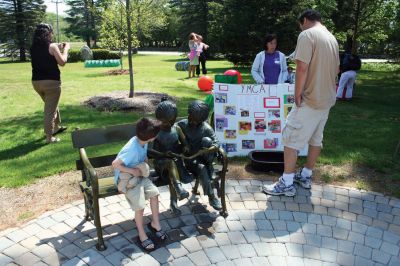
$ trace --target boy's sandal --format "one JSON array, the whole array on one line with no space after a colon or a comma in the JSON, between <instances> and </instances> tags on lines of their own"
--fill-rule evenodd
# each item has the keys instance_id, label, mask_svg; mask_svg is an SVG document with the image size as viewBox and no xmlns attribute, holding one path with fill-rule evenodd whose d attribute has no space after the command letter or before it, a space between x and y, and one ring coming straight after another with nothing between
<instances>
[{"instance_id":1,"label":"boy's sandal","mask_svg":"<svg viewBox=\"0 0 400 266\"><path fill-rule=\"evenodd\" d=\"M147 225L150 231L151 231L155 234L157 238L163 241L167 239L167 235L166 232L161 229L158 231L154 228L152 227L151 223L147 223L149 224Z\"/></svg>"},{"instance_id":2,"label":"boy's sandal","mask_svg":"<svg viewBox=\"0 0 400 266\"><path fill-rule=\"evenodd\" d=\"M147 251L153 251L155 249L155 245L153 241L149 238L145 239L145 240L140 242L141 246Z\"/></svg>"}]
</instances>

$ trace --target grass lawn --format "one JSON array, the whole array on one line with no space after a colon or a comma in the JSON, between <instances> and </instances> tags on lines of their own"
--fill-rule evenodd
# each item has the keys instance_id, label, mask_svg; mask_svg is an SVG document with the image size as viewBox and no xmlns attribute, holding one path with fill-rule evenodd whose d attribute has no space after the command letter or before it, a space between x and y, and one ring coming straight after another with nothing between
<instances>
[{"instance_id":1,"label":"grass lawn","mask_svg":"<svg viewBox=\"0 0 400 266\"><path fill-rule=\"evenodd\" d=\"M388 192L400 196L400 168L399 157L393 159L393 154L400 139L400 106L397 102L400 98L400 66L384 64L370 64L364 66L357 78L356 98L353 102L339 103L332 110L325 134L324 149L320 159L322 165L339 165L365 166L378 173L388 186ZM74 162L77 157L77 151L72 148L70 134L61 134L62 141L54 145L45 145L43 131L43 103L33 89L30 81L31 75L30 63L8 63L1 61L0 66L0 134L1 138L0 153L0 187L14 187L31 183L38 178L74 169ZM108 76L103 74L110 68L84 68L82 63L71 63L62 68L62 78L63 82L60 109L63 123L69 127L69 131L76 127L89 128L115 124L132 122L139 118L139 114L118 112L110 113L102 113L82 106L82 102L94 95L99 95L116 90L129 90L129 76ZM186 80L187 73L175 71L174 64L182 59L176 56L135 55L134 59L135 91L163 92L178 97L179 116L185 116L187 103L195 99L203 99L206 95L197 89L197 79ZM219 74L232 67L228 61L208 61L209 75ZM243 77L243 83L253 83L249 69L240 69ZM122 147L106 146L102 149L116 152ZM326 175L324 181L334 181L334 177ZM369 180L361 180L367 189ZM101 152L88 150L91 154ZM397 187L391 185L391 182L397 183ZM124 60L125 67L128 60Z\"/></svg>"}]
</instances>

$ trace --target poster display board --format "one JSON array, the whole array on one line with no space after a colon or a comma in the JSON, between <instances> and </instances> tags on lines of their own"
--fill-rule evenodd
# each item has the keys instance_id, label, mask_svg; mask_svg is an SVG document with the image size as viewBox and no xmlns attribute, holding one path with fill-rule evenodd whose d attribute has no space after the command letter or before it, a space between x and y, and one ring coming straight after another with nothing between
<instances>
[{"instance_id":1,"label":"poster display board","mask_svg":"<svg viewBox=\"0 0 400 266\"><path fill-rule=\"evenodd\" d=\"M283 84L271 85L259 84L255 85L251 84L230 84L214 83L214 115L215 131L221 145L230 156L246 156L251 150L283 151L282 138L282 131L286 118L294 103L294 84ZM299 155L307 155L307 146L301 150Z\"/></svg>"}]
</instances>

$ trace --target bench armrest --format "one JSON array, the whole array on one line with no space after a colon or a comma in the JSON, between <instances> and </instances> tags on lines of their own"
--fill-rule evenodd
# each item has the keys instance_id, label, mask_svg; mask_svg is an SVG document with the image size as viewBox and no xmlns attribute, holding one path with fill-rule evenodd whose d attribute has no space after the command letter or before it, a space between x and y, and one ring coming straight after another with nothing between
<instances>
[{"instance_id":1,"label":"bench armrest","mask_svg":"<svg viewBox=\"0 0 400 266\"><path fill-rule=\"evenodd\" d=\"M87 156L86 152L84 148L80 148L79 150L81 161L82 159L83 166L83 170L86 176L86 182L88 187L92 186L93 195L98 195L99 188L98 183L98 177L96 172L90 161Z\"/></svg>"}]
</instances>

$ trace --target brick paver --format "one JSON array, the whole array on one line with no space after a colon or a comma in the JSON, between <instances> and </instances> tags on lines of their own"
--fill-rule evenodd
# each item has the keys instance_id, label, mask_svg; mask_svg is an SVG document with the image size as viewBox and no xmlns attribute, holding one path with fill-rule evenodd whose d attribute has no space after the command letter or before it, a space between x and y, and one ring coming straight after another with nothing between
<instances>
[{"instance_id":1,"label":"brick paver","mask_svg":"<svg viewBox=\"0 0 400 266\"><path fill-rule=\"evenodd\" d=\"M314 185L311 190L299 188L296 196L292 198L266 195L260 191L262 185L272 183L256 180L228 180L226 188L229 216L225 219L208 206L207 198L202 196L193 197L198 203L180 202L182 215L178 217L168 212L169 194L167 186L160 189L162 227L170 234L179 236L178 240L170 239L168 243L162 244L154 251L147 254L136 245L137 231L133 218L133 214L123 196L119 195L100 200L104 236L108 250L98 251L95 247L97 234L93 223L83 221L84 209L82 200L74 202L56 210L50 211L21 227L8 229L0 233L0 265L149 265L317 265L362 265L400 265L400 200L372 192L361 191L341 187ZM189 191L191 185L184 185ZM202 203L206 208L198 208ZM149 214L149 208L144 211ZM150 221L150 215L145 220Z\"/></svg>"}]
</instances>

